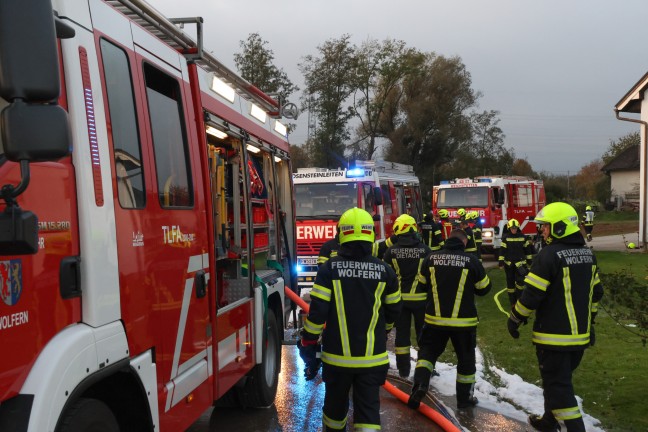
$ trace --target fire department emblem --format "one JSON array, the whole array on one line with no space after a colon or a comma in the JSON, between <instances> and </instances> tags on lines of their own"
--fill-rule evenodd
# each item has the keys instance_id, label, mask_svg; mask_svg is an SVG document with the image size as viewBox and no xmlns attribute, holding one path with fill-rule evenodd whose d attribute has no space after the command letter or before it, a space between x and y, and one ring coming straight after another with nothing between
<instances>
[{"instance_id":1,"label":"fire department emblem","mask_svg":"<svg viewBox=\"0 0 648 432\"><path fill-rule=\"evenodd\" d=\"M0 296L5 304L12 306L18 302L22 291L22 266L20 260L9 260L7 261L0 261Z\"/></svg>"}]
</instances>

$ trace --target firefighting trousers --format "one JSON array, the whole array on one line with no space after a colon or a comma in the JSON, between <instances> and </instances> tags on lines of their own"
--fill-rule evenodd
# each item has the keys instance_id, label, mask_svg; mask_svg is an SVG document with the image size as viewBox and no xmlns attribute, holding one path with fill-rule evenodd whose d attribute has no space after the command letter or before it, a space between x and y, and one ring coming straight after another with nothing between
<instances>
[{"instance_id":1,"label":"firefighting trousers","mask_svg":"<svg viewBox=\"0 0 648 432\"><path fill-rule=\"evenodd\" d=\"M425 313L425 301L404 301L401 313L395 323L396 334L395 337L395 352L398 371L409 373L410 367L411 326L413 318L416 335L418 341L424 323Z\"/></svg>"},{"instance_id":2,"label":"firefighting trousers","mask_svg":"<svg viewBox=\"0 0 648 432\"><path fill-rule=\"evenodd\" d=\"M543 385L544 395L545 418L565 421L564 422L569 432L586 432L580 410L574 394L572 379L573 371L579 366L585 350L571 351L555 351L537 347L536 352Z\"/></svg>"},{"instance_id":3,"label":"firefighting trousers","mask_svg":"<svg viewBox=\"0 0 648 432\"><path fill-rule=\"evenodd\" d=\"M419 342L419 355L414 376L414 383L427 386L436 362L438 358L445 350L448 340L452 342L458 360L456 386L456 396L459 403L467 401L472 396L475 382L476 364L475 350L476 346L476 327L459 330L450 330L440 327L424 325Z\"/></svg>"},{"instance_id":4,"label":"firefighting trousers","mask_svg":"<svg viewBox=\"0 0 648 432\"><path fill-rule=\"evenodd\" d=\"M356 369L333 367L325 363L323 363L322 378L325 383L325 393L323 411L323 431L345 431L346 427L349 404L349 393L353 388L354 427L356 431L374 431L380 429L380 405L379 392L386 379L387 369L379 369L373 368L369 371Z\"/></svg>"},{"instance_id":5,"label":"firefighting trousers","mask_svg":"<svg viewBox=\"0 0 648 432\"><path fill-rule=\"evenodd\" d=\"M519 297L524 286L524 277L518 270L514 262L509 265L505 265L504 267L506 278L507 293L508 293L510 303L512 307L515 303Z\"/></svg>"}]
</instances>

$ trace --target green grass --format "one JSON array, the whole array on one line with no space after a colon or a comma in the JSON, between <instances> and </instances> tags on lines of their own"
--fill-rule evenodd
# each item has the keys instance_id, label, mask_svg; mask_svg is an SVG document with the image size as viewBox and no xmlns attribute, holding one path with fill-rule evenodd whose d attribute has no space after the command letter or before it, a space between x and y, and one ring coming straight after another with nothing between
<instances>
[{"instance_id":1,"label":"green grass","mask_svg":"<svg viewBox=\"0 0 648 432\"><path fill-rule=\"evenodd\" d=\"M601 212L597 212L595 216L595 227L597 222L604 222L627 221L639 221L639 212L621 211L603 211Z\"/></svg>"},{"instance_id":2,"label":"green grass","mask_svg":"<svg viewBox=\"0 0 648 432\"><path fill-rule=\"evenodd\" d=\"M646 385L648 381L648 348L642 344L642 338L627 331L625 326L617 324L602 308L598 314L596 327L597 345L587 349L582 362L574 376L575 393L582 398L584 411L600 420L605 430L631 432L648 430L648 418L645 414L646 398ZM525 381L541 385L534 348L531 342L532 321L521 329L521 337L517 340L512 339L506 329L506 317L496 306L493 296L505 286L504 273L496 268L488 271L494 290L485 297L477 300L480 322L478 329L478 344L484 355L487 364L494 364L510 373L520 375ZM648 261L646 254L630 254L618 252L597 252L597 258L603 273L621 270L632 272L638 280L644 280L648 272L646 265ZM498 296L504 308L508 310L508 299L505 292ZM446 361L455 361L451 354L444 354ZM638 333L638 328L629 328L634 332ZM605 306L604 298L601 304Z\"/></svg>"}]
</instances>

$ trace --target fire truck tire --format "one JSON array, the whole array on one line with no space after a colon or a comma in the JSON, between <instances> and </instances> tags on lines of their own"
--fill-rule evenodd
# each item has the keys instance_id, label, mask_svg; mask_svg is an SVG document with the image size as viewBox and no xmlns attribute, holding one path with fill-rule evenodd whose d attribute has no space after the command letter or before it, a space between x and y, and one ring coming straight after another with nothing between
<instances>
[{"instance_id":1,"label":"fire truck tire","mask_svg":"<svg viewBox=\"0 0 648 432\"><path fill-rule=\"evenodd\" d=\"M97 399L83 398L79 398L71 407L67 409L65 414L61 421L61 425L56 432L119 432L119 425L114 415L105 403Z\"/></svg>"},{"instance_id":2,"label":"fire truck tire","mask_svg":"<svg viewBox=\"0 0 648 432\"><path fill-rule=\"evenodd\" d=\"M279 328L275 314L269 309L267 316L267 331L264 337L264 347L262 350L262 362L252 370L243 390L239 395L240 401L242 406L253 407L268 407L272 405L276 396L281 358L281 340L279 332Z\"/></svg>"}]
</instances>

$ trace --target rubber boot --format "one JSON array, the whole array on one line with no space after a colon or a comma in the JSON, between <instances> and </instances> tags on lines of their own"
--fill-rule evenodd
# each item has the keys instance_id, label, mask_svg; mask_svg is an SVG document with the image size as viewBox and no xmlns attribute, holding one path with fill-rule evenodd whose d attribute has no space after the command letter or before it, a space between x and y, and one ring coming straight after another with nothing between
<instances>
[{"instance_id":1,"label":"rubber boot","mask_svg":"<svg viewBox=\"0 0 648 432\"><path fill-rule=\"evenodd\" d=\"M418 409L422 400L423 400L428 391L431 373L428 369L423 367L415 368L414 383L412 387L412 391L407 403L408 407L414 409Z\"/></svg>"},{"instance_id":2,"label":"rubber boot","mask_svg":"<svg viewBox=\"0 0 648 432\"><path fill-rule=\"evenodd\" d=\"M535 430L545 432L553 432L560 431L560 425L555 419L542 416L535 415L531 415L527 418L529 423Z\"/></svg>"},{"instance_id":3,"label":"rubber boot","mask_svg":"<svg viewBox=\"0 0 648 432\"><path fill-rule=\"evenodd\" d=\"M473 396L474 388L474 383L464 383L456 382L456 389L457 405L458 409L462 409L469 408L473 407L478 404L478 399Z\"/></svg>"},{"instance_id":4,"label":"rubber boot","mask_svg":"<svg viewBox=\"0 0 648 432\"><path fill-rule=\"evenodd\" d=\"M409 377L411 369L411 362L409 354L396 354L396 363L399 373L400 377L407 378Z\"/></svg>"}]
</instances>

